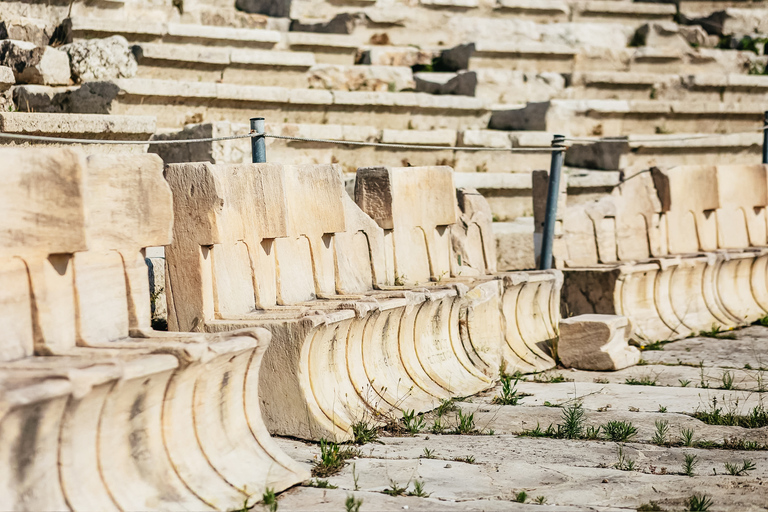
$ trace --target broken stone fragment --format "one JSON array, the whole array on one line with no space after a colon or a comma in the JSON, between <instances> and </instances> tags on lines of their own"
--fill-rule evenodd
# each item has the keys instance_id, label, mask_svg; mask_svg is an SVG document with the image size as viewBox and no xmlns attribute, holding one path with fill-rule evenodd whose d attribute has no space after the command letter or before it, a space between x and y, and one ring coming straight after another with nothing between
<instances>
[{"instance_id":1,"label":"broken stone fragment","mask_svg":"<svg viewBox=\"0 0 768 512\"><path fill-rule=\"evenodd\" d=\"M631 321L626 317L614 315L597 315L592 314L578 316L560 320L560 336L557 346L557 352L561 362L564 366L583 370L604 371L611 371L623 369L637 364L640 359L640 353L638 349L629 345L628 340L632 333Z\"/></svg>"},{"instance_id":2,"label":"broken stone fragment","mask_svg":"<svg viewBox=\"0 0 768 512\"><path fill-rule=\"evenodd\" d=\"M475 96L478 81L477 74L473 71L457 73L416 73L414 76L417 92L423 92L440 95L444 94L468 96Z\"/></svg>"},{"instance_id":3,"label":"broken stone fragment","mask_svg":"<svg viewBox=\"0 0 768 512\"><path fill-rule=\"evenodd\" d=\"M72 78L79 82L95 80L106 80L120 78L132 78L136 73L138 68L136 59L126 39L121 36L114 36L107 38L78 41L61 48L69 54Z\"/></svg>"},{"instance_id":4,"label":"broken stone fragment","mask_svg":"<svg viewBox=\"0 0 768 512\"><path fill-rule=\"evenodd\" d=\"M2 40L0 44L0 65L12 68L17 83L44 85L65 85L69 83L70 77L70 71L69 58L65 52L47 46L42 47L26 41L10 40Z\"/></svg>"},{"instance_id":5,"label":"broken stone fragment","mask_svg":"<svg viewBox=\"0 0 768 512\"><path fill-rule=\"evenodd\" d=\"M4 92L15 84L15 79L14 75L13 70L9 67L0 66L0 93Z\"/></svg>"},{"instance_id":6,"label":"broken stone fragment","mask_svg":"<svg viewBox=\"0 0 768 512\"><path fill-rule=\"evenodd\" d=\"M14 19L7 19L0 21L0 39L9 39L29 42L41 47L48 45L53 32L52 28L42 20L34 18L21 17Z\"/></svg>"}]
</instances>

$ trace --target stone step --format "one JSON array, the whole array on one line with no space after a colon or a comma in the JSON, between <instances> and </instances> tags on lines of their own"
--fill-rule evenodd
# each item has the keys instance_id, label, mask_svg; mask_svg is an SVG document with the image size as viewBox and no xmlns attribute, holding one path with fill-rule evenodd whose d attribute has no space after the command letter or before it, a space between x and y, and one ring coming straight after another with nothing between
<instances>
[{"instance_id":1,"label":"stone step","mask_svg":"<svg viewBox=\"0 0 768 512\"><path fill-rule=\"evenodd\" d=\"M136 77L153 79L235 83L239 84L296 87L305 87L307 83L307 71L316 64L315 55L310 52L268 50L245 48L221 48L198 45L185 45L169 43L138 43L133 47L139 65Z\"/></svg>"},{"instance_id":2,"label":"stone step","mask_svg":"<svg viewBox=\"0 0 768 512\"><path fill-rule=\"evenodd\" d=\"M586 73L574 73L571 78L570 88L562 93L561 97L572 99L618 99L637 100L648 99L690 101L702 101L731 103L746 102L760 102L768 92L768 76L737 74L696 74L688 75L616 72L588 72Z\"/></svg>"},{"instance_id":3,"label":"stone step","mask_svg":"<svg viewBox=\"0 0 768 512\"><path fill-rule=\"evenodd\" d=\"M723 165L727 164L746 165L761 162L763 134L758 132L748 132L709 137L700 133L664 135L630 135L625 142L610 141L587 144L575 143L568 148L565 159L567 165L593 169L633 171L658 166L667 167L683 165ZM689 140L678 140L686 137Z\"/></svg>"},{"instance_id":4,"label":"stone step","mask_svg":"<svg viewBox=\"0 0 768 512\"><path fill-rule=\"evenodd\" d=\"M105 115L91 114L72 114L5 112L0 114L0 132L27 135L85 139L138 141L148 141L156 131L156 121L154 116ZM103 144L74 144L88 154L107 153L146 153L149 146L144 144L121 145ZM6 146L43 146L68 147L73 145L33 141L23 141L14 139L0 138L0 144Z\"/></svg>"},{"instance_id":5,"label":"stone step","mask_svg":"<svg viewBox=\"0 0 768 512\"><path fill-rule=\"evenodd\" d=\"M176 128L192 122L248 119L256 115L285 122L300 123L370 125L402 130L447 128L455 130L462 128L479 128L487 125L490 113L484 101L473 98L446 96L435 96L423 93L353 92L196 82L144 79L119 79L112 82L88 82L80 88L55 88L39 86L18 86L13 90L18 108L43 112L55 109L89 109L88 103L73 105L81 88L97 87L106 90L98 108L117 115L157 115L158 126L165 128Z\"/></svg>"},{"instance_id":6,"label":"stone step","mask_svg":"<svg viewBox=\"0 0 768 512\"><path fill-rule=\"evenodd\" d=\"M452 68L478 71L488 68L512 71L569 73L598 71L605 72L668 73L680 74L709 73L748 73L751 63L758 58L755 53L707 48L689 49L658 47L629 47L624 43L613 47L587 46L538 42L513 42L477 41L477 42L456 47L443 53L443 58Z\"/></svg>"},{"instance_id":7,"label":"stone step","mask_svg":"<svg viewBox=\"0 0 768 512\"><path fill-rule=\"evenodd\" d=\"M525 108L496 106L489 125L492 129L558 131L575 137L598 136L620 136L628 134L701 133L734 133L758 130L763 124L765 105L760 103L679 102L644 100L554 100L547 102L529 103Z\"/></svg>"},{"instance_id":8,"label":"stone step","mask_svg":"<svg viewBox=\"0 0 768 512\"><path fill-rule=\"evenodd\" d=\"M131 43L167 43L187 45L201 45L207 47L274 49L313 53L317 62L350 65L354 64L358 44L346 35L340 34L324 34L289 32L282 32L275 30L227 27L186 23L166 22L154 22L136 19L132 20L92 18L76 18L72 19L72 35L76 39L102 38L117 34L124 36Z\"/></svg>"}]
</instances>

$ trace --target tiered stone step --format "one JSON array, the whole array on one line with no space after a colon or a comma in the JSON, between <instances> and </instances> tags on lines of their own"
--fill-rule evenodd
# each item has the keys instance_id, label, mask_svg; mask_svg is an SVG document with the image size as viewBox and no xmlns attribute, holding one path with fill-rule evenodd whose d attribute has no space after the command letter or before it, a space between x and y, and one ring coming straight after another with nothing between
<instances>
[{"instance_id":1,"label":"tiered stone step","mask_svg":"<svg viewBox=\"0 0 768 512\"><path fill-rule=\"evenodd\" d=\"M99 104L99 108L118 115L156 115L159 127L176 128L192 122L245 120L256 116L293 123L371 125L401 130L447 128L452 129L485 127L490 117L490 112L483 101L475 98L448 96L435 96L423 93L351 92L252 86L230 84L143 79L121 79L111 82L98 83L108 85L112 95ZM77 89L36 86L18 86L15 91L16 104L21 109L39 111L70 105L62 100L62 96L76 93ZM86 104L78 108L89 108Z\"/></svg>"},{"instance_id":2,"label":"tiered stone step","mask_svg":"<svg viewBox=\"0 0 768 512\"><path fill-rule=\"evenodd\" d=\"M765 103L676 102L647 100L553 100L548 102L531 103L521 108L496 106L489 126L494 129L559 131L576 137L591 136L616 136L631 134L696 133L734 133L758 130L763 126Z\"/></svg>"},{"instance_id":3,"label":"tiered stone step","mask_svg":"<svg viewBox=\"0 0 768 512\"><path fill-rule=\"evenodd\" d=\"M537 42L504 42L480 40L476 42L451 49L443 55L454 68L479 71L488 68L515 71L572 73L577 72L606 71L648 73L746 73L756 56L749 52L703 48L686 50L666 47L626 47L626 43L616 46L586 46Z\"/></svg>"},{"instance_id":4,"label":"tiered stone step","mask_svg":"<svg viewBox=\"0 0 768 512\"><path fill-rule=\"evenodd\" d=\"M571 87L562 93L561 97L575 99L619 99L636 100L651 99L720 102L728 103L751 102L761 102L768 91L768 76L739 74L712 74L708 73L687 75L615 72L573 73L571 80Z\"/></svg>"},{"instance_id":5,"label":"tiered stone step","mask_svg":"<svg viewBox=\"0 0 768 512\"><path fill-rule=\"evenodd\" d=\"M289 32L281 32L276 30L236 28L173 22L150 22L143 20L121 20L77 17L72 19L72 34L75 39L101 38L117 34L124 36L131 43L167 43L189 45L201 45L207 47L250 48L289 50L313 53L317 62L351 65L354 63L358 45L347 36L338 34L324 34ZM251 64L246 57L236 56L235 64Z\"/></svg>"},{"instance_id":6,"label":"tiered stone step","mask_svg":"<svg viewBox=\"0 0 768 512\"><path fill-rule=\"evenodd\" d=\"M156 131L156 122L154 116L130 116L83 114L60 114L42 113L6 112L0 114L0 132L23 135L86 139L136 141L148 141ZM118 145L107 144L73 144L87 153L145 153L149 146L144 144ZM11 146L41 146L70 147L74 145L0 138L0 144Z\"/></svg>"}]
</instances>

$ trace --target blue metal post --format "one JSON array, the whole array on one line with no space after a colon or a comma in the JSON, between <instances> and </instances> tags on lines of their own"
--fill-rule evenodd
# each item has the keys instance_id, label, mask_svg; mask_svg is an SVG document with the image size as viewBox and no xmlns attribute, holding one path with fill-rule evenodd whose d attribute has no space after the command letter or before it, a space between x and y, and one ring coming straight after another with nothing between
<instances>
[{"instance_id":1,"label":"blue metal post","mask_svg":"<svg viewBox=\"0 0 768 512\"><path fill-rule=\"evenodd\" d=\"M764 134L763 141L763 145L762 164L768 164L768 110L764 113L763 136Z\"/></svg>"},{"instance_id":2,"label":"blue metal post","mask_svg":"<svg viewBox=\"0 0 768 512\"><path fill-rule=\"evenodd\" d=\"M252 163L266 163L266 156L265 137L261 136L251 138L252 156ZM250 128L252 132L259 133L265 133L265 118L250 118Z\"/></svg>"},{"instance_id":3,"label":"blue metal post","mask_svg":"<svg viewBox=\"0 0 768 512\"><path fill-rule=\"evenodd\" d=\"M549 175L547 199L546 214L544 225L541 251L539 267L542 270L552 269L553 250L553 246L557 213L557 209L562 167L564 162L565 142L565 136L561 135L554 135L552 143L552 148L562 148L562 150L553 151L551 157L551 165Z\"/></svg>"}]
</instances>

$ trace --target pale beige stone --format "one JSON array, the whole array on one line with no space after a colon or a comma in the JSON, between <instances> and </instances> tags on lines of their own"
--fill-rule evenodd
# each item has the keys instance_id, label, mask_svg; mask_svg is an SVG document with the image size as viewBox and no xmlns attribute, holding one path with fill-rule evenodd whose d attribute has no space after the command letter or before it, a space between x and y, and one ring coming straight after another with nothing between
<instances>
[{"instance_id":1,"label":"pale beige stone","mask_svg":"<svg viewBox=\"0 0 768 512\"><path fill-rule=\"evenodd\" d=\"M456 221L453 197L455 188L451 169L444 167L420 168L418 173L406 168L366 168L358 170L355 192L355 199L360 208L374 219L383 229L392 231L395 254L395 276L405 285L440 279L450 273L450 237L448 227Z\"/></svg>"},{"instance_id":2,"label":"pale beige stone","mask_svg":"<svg viewBox=\"0 0 768 512\"><path fill-rule=\"evenodd\" d=\"M218 508L234 508L247 497L239 488L287 487L308 476L271 444L258 412L258 402L244 402L245 376L252 371L251 387L257 387L259 359L251 366L255 348L263 353L270 339L265 331L251 331L216 337L193 335L160 335L147 329L143 315L149 313L147 270L142 254L145 247L169 242L172 217L170 192L162 174L162 163L153 155L131 162L118 157L93 157L87 163L68 150L37 150L32 157L16 164L14 174L45 188L45 195L26 195L26 217L4 216L12 234L36 218L36 225L23 228L33 236L16 241L16 245L30 244L23 252L11 244L7 250L25 260L26 266L7 269L28 274L26 282L16 281L17 291L29 299L14 306L30 309L22 318L35 318L34 338L38 353L68 355L17 359L0 369L4 377L17 369L68 378L75 396L62 400L60 409L45 414L60 446L47 445L33 460L56 469L58 458L59 476L52 480L60 483L68 504L86 509L205 508L212 502ZM67 208L80 214L78 219L56 224L56 234L82 239L92 248L69 247L67 239L43 238L50 223L40 222L48 216L34 213L43 202L49 213L54 205L67 221ZM45 489L44 480L29 487L30 508L56 508L56 488ZM3 447L12 445L14 433L2 422ZM213 409L194 414L195 396ZM19 323L19 339L29 338L33 331ZM224 395L221 386L237 376L243 384L230 386ZM4 161L11 161L20 150L4 150ZM197 443L196 432L208 431L206 439ZM195 384L203 374L209 390ZM58 195L67 200L60 204L50 200ZM32 190L21 182L16 191ZM141 335L142 339L128 337L131 332ZM9 508L19 508L27 497ZM238 440L231 447L223 440ZM168 431L174 443L166 443ZM3 272L4 281L13 274ZM115 372L103 366L114 365Z\"/></svg>"},{"instance_id":3,"label":"pale beige stone","mask_svg":"<svg viewBox=\"0 0 768 512\"><path fill-rule=\"evenodd\" d=\"M585 370L608 371L620 370L636 364L640 361L640 351L636 348L629 345L628 341L631 336L632 328L630 320L626 317L606 315L581 315L560 320L560 333L557 344L557 353L559 358L565 366Z\"/></svg>"},{"instance_id":4,"label":"pale beige stone","mask_svg":"<svg viewBox=\"0 0 768 512\"><path fill-rule=\"evenodd\" d=\"M716 167L719 207L715 213L717 221L718 247L722 249L743 249L749 247L764 247L766 243L766 206L768 206L768 167L763 165L743 166L720 166Z\"/></svg>"},{"instance_id":5,"label":"pale beige stone","mask_svg":"<svg viewBox=\"0 0 768 512\"><path fill-rule=\"evenodd\" d=\"M65 52L48 46L38 47L34 43L6 39L0 43L1 65L13 68L17 83L48 85L67 85L70 81L70 69L69 58Z\"/></svg>"},{"instance_id":6,"label":"pale beige stone","mask_svg":"<svg viewBox=\"0 0 768 512\"><path fill-rule=\"evenodd\" d=\"M720 207L718 191L716 166L681 166L666 170L653 169L653 179L660 198L663 213L662 220L665 225L669 254L684 254L717 249L717 230L715 210Z\"/></svg>"}]
</instances>

